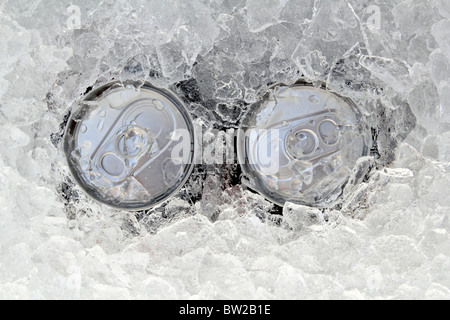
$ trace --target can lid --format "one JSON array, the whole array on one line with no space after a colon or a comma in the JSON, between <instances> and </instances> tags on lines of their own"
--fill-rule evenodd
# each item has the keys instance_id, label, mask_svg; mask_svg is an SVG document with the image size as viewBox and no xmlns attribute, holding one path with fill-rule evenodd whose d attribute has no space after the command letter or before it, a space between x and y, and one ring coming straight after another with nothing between
<instances>
[{"instance_id":1,"label":"can lid","mask_svg":"<svg viewBox=\"0 0 450 320\"><path fill-rule=\"evenodd\" d=\"M362 125L360 113L353 102L323 89L303 84L291 86L279 86L274 88L263 102L254 106L254 110L244 120L243 127L238 136L238 159L244 175L244 183L276 204L283 205L286 201L312 206L327 207L341 195L343 187L348 180L358 159L369 154L368 141L370 141L370 131Z\"/></svg>"},{"instance_id":2,"label":"can lid","mask_svg":"<svg viewBox=\"0 0 450 320\"><path fill-rule=\"evenodd\" d=\"M166 200L179 190L191 174L194 161L194 132L191 118L183 103L169 90L156 88L147 82L139 88L119 82L112 82L102 86L88 94L85 99L76 106L69 120L64 140L64 149L72 174L79 185L93 198L114 208L126 210L140 210L147 209Z\"/></svg>"}]
</instances>

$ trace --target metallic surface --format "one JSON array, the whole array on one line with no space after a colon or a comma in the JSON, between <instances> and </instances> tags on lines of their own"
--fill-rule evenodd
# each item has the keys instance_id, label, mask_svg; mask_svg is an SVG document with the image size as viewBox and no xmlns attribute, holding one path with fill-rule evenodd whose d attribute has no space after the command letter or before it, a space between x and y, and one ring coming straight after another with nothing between
<instances>
[{"instance_id":1,"label":"metallic surface","mask_svg":"<svg viewBox=\"0 0 450 320\"><path fill-rule=\"evenodd\" d=\"M340 196L343 188L359 158L369 154L370 131L362 125L358 110L352 102L326 90L303 84L298 85L275 87L260 104L256 105L244 120L243 127L238 136L238 159L244 174L244 183L276 204L283 205L287 201L311 206L324 207L328 206Z\"/></svg>"},{"instance_id":2,"label":"metallic surface","mask_svg":"<svg viewBox=\"0 0 450 320\"><path fill-rule=\"evenodd\" d=\"M94 199L118 209L131 210L141 210L149 208L166 200L180 189L192 172L194 155L194 134L192 122L188 112L181 101L170 91L156 88L147 83L138 88L132 85L127 85L117 82L111 82L90 93L74 110L68 123L64 141L64 148L70 169L79 185ZM188 145L189 154L173 157L173 150L180 142L180 136L175 133L180 131L188 133L182 137Z\"/></svg>"}]
</instances>

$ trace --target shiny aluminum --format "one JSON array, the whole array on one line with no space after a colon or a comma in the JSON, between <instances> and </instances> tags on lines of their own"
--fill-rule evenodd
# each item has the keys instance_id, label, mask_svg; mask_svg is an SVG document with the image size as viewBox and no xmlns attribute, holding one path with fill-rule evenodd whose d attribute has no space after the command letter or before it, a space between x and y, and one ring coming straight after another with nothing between
<instances>
[{"instance_id":1,"label":"shiny aluminum","mask_svg":"<svg viewBox=\"0 0 450 320\"><path fill-rule=\"evenodd\" d=\"M304 84L291 86L278 86L272 89L264 101L254 107L244 120L243 127L238 136L238 159L243 171L244 183L276 204L283 205L288 201L310 206L323 207L330 206L341 195L343 187L349 178L357 160L369 154L370 131L361 123L361 117L354 103L324 89Z\"/></svg>"},{"instance_id":2,"label":"shiny aluminum","mask_svg":"<svg viewBox=\"0 0 450 320\"><path fill-rule=\"evenodd\" d=\"M64 148L70 168L78 184L94 199L118 209L129 210L144 210L166 200L179 190L192 172L194 155L194 132L191 118L183 104L172 92L154 87L147 83L140 87L136 87L132 84L123 84L119 82L111 82L93 91L75 108L69 120L64 141ZM189 147L189 154L174 156L173 150L180 142L180 135L176 132L184 132L183 138Z\"/></svg>"}]
</instances>

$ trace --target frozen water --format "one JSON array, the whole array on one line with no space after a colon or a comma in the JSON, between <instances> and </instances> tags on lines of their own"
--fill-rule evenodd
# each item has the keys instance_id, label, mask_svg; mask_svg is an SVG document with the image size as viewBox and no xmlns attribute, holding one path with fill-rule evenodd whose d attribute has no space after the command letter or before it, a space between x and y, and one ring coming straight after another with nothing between
<instances>
[{"instance_id":1,"label":"frozen water","mask_svg":"<svg viewBox=\"0 0 450 320\"><path fill-rule=\"evenodd\" d=\"M344 298L450 299L450 146L450 6L448 0L275 0L268 1L244 0L107 0L95 4L87 0L40 1L4 0L0 1L0 298L177 298L224 299ZM241 186L236 167L197 167L185 188L171 201L149 212L132 213L118 212L90 201L71 180L60 143L70 105L93 87L112 79L149 81L158 86L169 87L185 98L204 131L238 127L241 119L273 83L294 84L301 76L355 101L366 124L372 128L376 139L371 158L360 159L338 206L323 211L288 203L282 210Z\"/></svg>"}]
</instances>

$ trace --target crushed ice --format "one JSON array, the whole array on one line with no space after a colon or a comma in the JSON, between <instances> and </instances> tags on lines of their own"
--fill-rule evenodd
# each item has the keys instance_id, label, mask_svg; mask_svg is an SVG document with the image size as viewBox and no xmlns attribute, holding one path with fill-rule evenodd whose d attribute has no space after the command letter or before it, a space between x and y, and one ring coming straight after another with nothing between
<instances>
[{"instance_id":1,"label":"crushed ice","mask_svg":"<svg viewBox=\"0 0 450 320\"><path fill-rule=\"evenodd\" d=\"M342 298L450 298L450 191L450 46L450 1L444 0L345 1L341 0L184 0L180 1L106 0L96 4L83 0L57 1L2 0L0 6L0 298ZM344 192L342 205L329 211L287 204L282 216L272 215L277 209L259 196L240 187L237 168L198 167L182 193L160 208L137 214L113 211L86 198L71 180L59 143L71 104L97 85L113 79L149 80L156 86L170 87L184 97L205 131L238 127L243 114L275 83L294 84L301 75L318 85L325 82L329 89L353 100L358 105L377 142L372 152L375 157L361 159Z\"/></svg>"}]
</instances>

